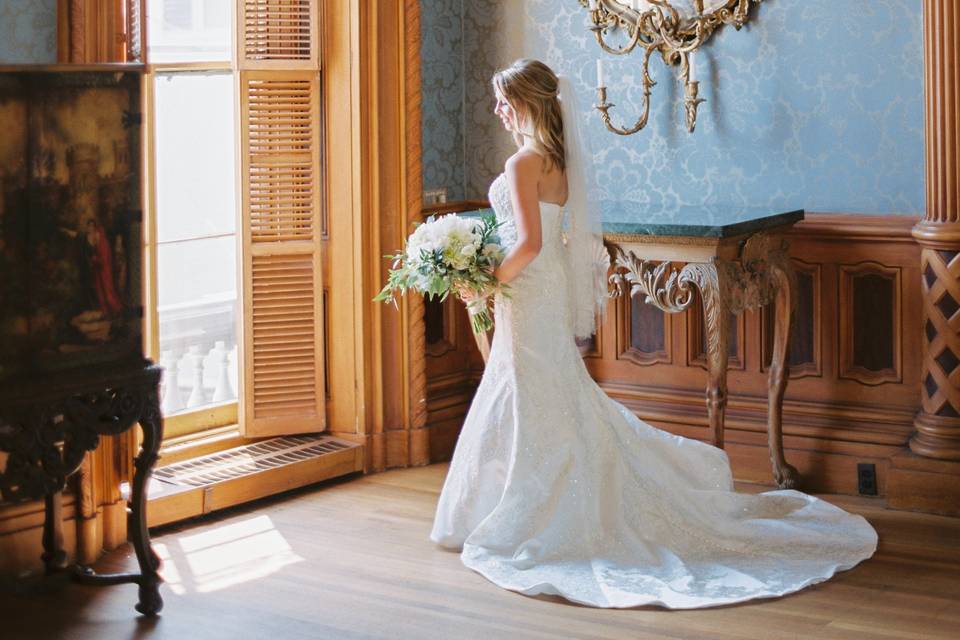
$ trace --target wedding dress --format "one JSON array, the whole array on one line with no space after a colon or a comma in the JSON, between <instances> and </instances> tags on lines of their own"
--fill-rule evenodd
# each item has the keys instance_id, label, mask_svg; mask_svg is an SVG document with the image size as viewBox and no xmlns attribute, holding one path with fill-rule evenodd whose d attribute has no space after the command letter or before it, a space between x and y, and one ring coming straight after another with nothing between
<instances>
[{"instance_id":1,"label":"wedding dress","mask_svg":"<svg viewBox=\"0 0 960 640\"><path fill-rule=\"evenodd\" d=\"M776 490L756 495L735 492L727 453L710 445L658 430L606 395L589 375L576 344L565 279L571 275L561 235L562 207L541 201L542 251L510 284L509 297L495 296L495 327L488 362L461 431L438 504L430 539L445 547L461 550L462 562L499 586L526 594L555 594L574 602L600 607L655 605L671 608L702 608L785 594L824 580L873 555L878 536L864 518L795 490ZM508 187L502 174L489 191L505 246L517 241Z\"/></svg>"}]
</instances>

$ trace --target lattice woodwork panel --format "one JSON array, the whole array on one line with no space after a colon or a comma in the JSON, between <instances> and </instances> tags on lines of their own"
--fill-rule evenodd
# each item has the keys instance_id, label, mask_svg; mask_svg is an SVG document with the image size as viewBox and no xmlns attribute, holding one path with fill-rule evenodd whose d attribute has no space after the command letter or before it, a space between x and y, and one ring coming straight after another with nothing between
<instances>
[{"instance_id":1,"label":"lattice woodwork panel","mask_svg":"<svg viewBox=\"0 0 960 640\"><path fill-rule=\"evenodd\" d=\"M872 262L864 262L854 265L841 265L839 271L839 377L855 380L867 386L902 381L902 317L901 269Z\"/></svg>"},{"instance_id":2,"label":"lattice woodwork panel","mask_svg":"<svg viewBox=\"0 0 960 640\"><path fill-rule=\"evenodd\" d=\"M921 261L924 313L924 332L927 347L924 352L922 379L922 405L926 413L948 417L960 417L960 329L960 317L957 313L960 308L960 259L957 252L923 249Z\"/></svg>"},{"instance_id":3,"label":"lattice woodwork panel","mask_svg":"<svg viewBox=\"0 0 960 640\"><path fill-rule=\"evenodd\" d=\"M791 317L790 336L787 354L791 378L822 375L821 358L821 267L817 264L808 263L794 259L793 263L797 279L797 286L793 294L797 303ZM761 311L761 338L763 350L763 371L768 368L772 357L774 333L775 310L772 305L764 307Z\"/></svg>"},{"instance_id":4,"label":"lattice woodwork panel","mask_svg":"<svg viewBox=\"0 0 960 640\"><path fill-rule=\"evenodd\" d=\"M287 69L316 64L318 54L318 35L319 31L318 10L319 0L239 0L238 14L239 20L238 30L240 38L239 51L242 68L253 68L259 66L282 66Z\"/></svg>"},{"instance_id":5,"label":"lattice woodwork panel","mask_svg":"<svg viewBox=\"0 0 960 640\"><path fill-rule=\"evenodd\" d=\"M322 389L317 369L321 366L317 347L321 342L318 332L323 330L318 320L318 306L315 294L315 265L313 255L269 255L252 257L252 396L253 418L316 417L322 412Z\"/></svg>"}]
</instances>

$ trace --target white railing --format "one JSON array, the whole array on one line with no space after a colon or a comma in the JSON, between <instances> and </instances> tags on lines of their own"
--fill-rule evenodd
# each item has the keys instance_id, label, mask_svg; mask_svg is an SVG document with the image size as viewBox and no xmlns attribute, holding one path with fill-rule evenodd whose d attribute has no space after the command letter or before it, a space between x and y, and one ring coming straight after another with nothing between
<instances>
[{"instance_id":1,"label":"white railing","mask_svg":"<svg viewBox=\"0 0 960 640\"><path fill-rule=\"evenodd\" d=\"M164 369L164 380L161 388L162 410L168 416L235 401L238 396L238 353L236 335L236 296L224 296L197 303L167 306L159 309L160 323L160 364Z\"/></svg>"}]
</instances>

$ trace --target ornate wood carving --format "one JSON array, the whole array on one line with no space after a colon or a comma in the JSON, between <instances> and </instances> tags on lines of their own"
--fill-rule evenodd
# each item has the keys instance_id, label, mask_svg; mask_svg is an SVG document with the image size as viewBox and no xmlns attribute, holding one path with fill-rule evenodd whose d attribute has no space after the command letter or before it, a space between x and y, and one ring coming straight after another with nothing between
<instances>
[{"instance_id":1,"label":"ornate wood carving","mask_svg":"<svg viewBox=\"0 0 960 640\"><path fill-rule=\"evenodd\" d=\"M687 333L687 365L707 369L707 350L708 346L707 333L704 323L704 311L701 303L695 300L686 311ZM728 329L728 369L743 370L745 366L744 339L745 316L742 314L736 315L728 313L727 325Z\"/></svg>"},{"instance_id":2,"label":"ornate wood carving","mask_svg":"<svg viewBox=\"0 0 960 640\"><path fill-rule=\"evenodd\" d=\"M10 384L0 395L0 449L9 453L6 466L0 474L0 493L6 501L15 502L44 498L46 514L43 531L44 561L47 572L54 573L64 568L61 492L68 477L79 469L86 453L97 448L103 436L120 435L139 421L143 431L143 444L136 459L132 490L131 536L140 568L138 574L97 575L88 568L78 567L77 578L83 583L107 585L132 582L139 585L138 611L152 616L164 606L159 593L159 560L150 545L146 519L146 485L157 459L162 436L162 419L159 406L158 388L161 372L160 367L149 366L138 370L128 369L110 373L83 373L45 382L43 387L33 384Z\"/></svg>"},{"instance_id":3,"label":"ornate wood carving","mask_svg":"<svg viewBox=\"0 0 960 640\"><path fill-rule=\"evenodd\" d=\"M782 404L788 369L785 357L793 299L789 291L796 285L785 239L759 232L743 241L736 261L715 257L711 263L691 262L679 269L670 261L643 260L632 251L616 246L616 266L610 278L614 296L621 297L629 286L629 296L642 296L645 301L669 313L676 313L686 309L692 304L694 289L699 291L703 307L707 340L706 360L708 372L707 399L708 418L715 446L723 447L725 410L727 402L727 378L729 327L730 313L739 314L748 309L764 306L775 300L777 312L773 356L769 371L769 405L768 432L775 479L779 487L795 487L798 479L796 470L785 461L782 449Z\"/></svg>"},{"instance_id":4,"label":"ornate wood carving","mask_svg":"<svg viewBox=\"0 0 960 640\"><path fill-rule=\"evenodd\" d=\"M839 269L839 377L851 379L867 386L902 381L901 350L901 270L897 267L890 267L874 262L863 262L855 265L841 265Z\"/></svg>"}]
</instances>

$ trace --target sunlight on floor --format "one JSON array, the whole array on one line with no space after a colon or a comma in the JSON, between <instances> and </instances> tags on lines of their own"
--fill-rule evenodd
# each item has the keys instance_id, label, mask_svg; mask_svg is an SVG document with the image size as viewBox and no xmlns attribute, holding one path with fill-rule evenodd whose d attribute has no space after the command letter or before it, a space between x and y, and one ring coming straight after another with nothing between
<instances>
[{"instance_id":1,"label":"sunlight on floor","mask_svg":"<svg viewBox=\"0 0 960 640\"><path fill-rule=\"evenodd\" d=\"M224 525L199 533L182 535L164 543L156 542L154 547L163 562L161 573L169 588L177 595L193 592L212 592L268 575L284 567L305 560L295 553L268 516L261 516Z\"/></svg>"}]
</instances>

